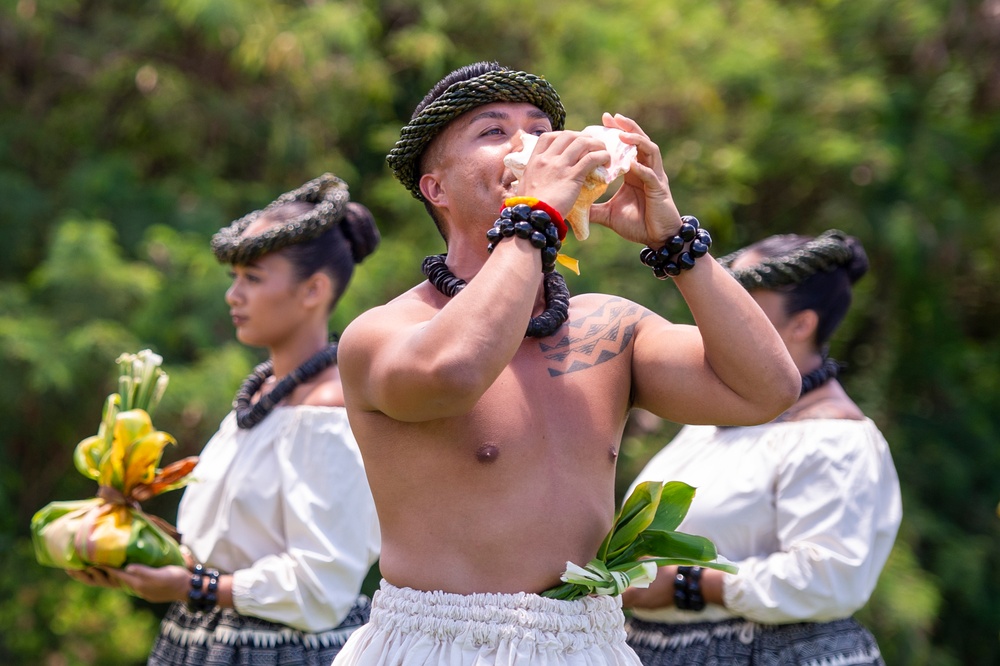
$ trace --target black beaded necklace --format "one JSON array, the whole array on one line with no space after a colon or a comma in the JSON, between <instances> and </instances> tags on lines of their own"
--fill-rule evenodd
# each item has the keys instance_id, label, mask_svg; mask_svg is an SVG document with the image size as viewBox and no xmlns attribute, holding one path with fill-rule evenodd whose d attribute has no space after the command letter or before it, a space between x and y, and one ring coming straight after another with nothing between
<instances>
[{"instance_id":1,"label":"black beaded necklace","mask_svg":"<svg viewBox=\"0 0 1000 666\"><path fill-rule=\"evenodd\" d=\"M543 338L552 334L561 327L568 317L570 295L563 276L554 270L545 274L544 287L546 307L542 314L530 320L525 337ZM465 287L467 282L456 276L446 266L446 254L426 256L422 266L423 273L439 292L448 297L453 297Z\"/></svg>"},{"instance_id":2,"label":"black beaded necklace","mask_svg":"<svg viewBox=\"0 0 1000 666\"><path fill-rule=\"evenodd\" d=\"M287 397L296 387L312 378L336 362L337 344L334 343L315 354L281 380L270 392L261 396L256 403L251 404L252 397L257 393L265 381L273 372L273 363L270 359L256 366L253 372L246 379L235 396L234 405L238 427L242 429L250 429L262 421L280 401Z\"/></svg>"},{"instance_id":3,"label":"black beaded necklace","mask_svg":"<svg viewBox=\"0 0 1000 666\"><path fill-rule=\"evenodd\" d=\"M841 367L840 363L833 359L824 356L822 365L807 374L802 376L802 385L800 397L817 388L825 384L838 376Z\"/></svg>"}]
</instances>

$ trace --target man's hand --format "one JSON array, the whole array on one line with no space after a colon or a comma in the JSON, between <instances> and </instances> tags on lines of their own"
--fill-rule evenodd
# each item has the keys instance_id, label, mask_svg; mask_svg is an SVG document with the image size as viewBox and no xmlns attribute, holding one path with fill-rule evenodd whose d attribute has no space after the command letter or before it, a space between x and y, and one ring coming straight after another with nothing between
<instances>
[{"instance_id":1,"label":"man's hand","mask_svg":"<svg viewBox=\"0 0 1000 666\"><path fill-rule=\"evenodd\" d=\"M664 171L661 153L658 146L650 139L636 122L624 116L605 113L602 119L605 126L622 130L622 141L637 146L637 156L630 169L625 175L623 184L610 200L602 204L595 204L591 209L591 222L608 227L627 240L655 247L662 246L667 239L676 233L681 223L679 213L670 193L668 179Z\"/></svg>"},{"instance_id":2,"label":"man's hand","mask_svg":"<svg viewBox=\"0 0 1000 666\"><path fill-rule=\"evenodd\" d=\"M519 195L535 197L557 210L565 216L572 208L589 173L610 161L611 157L602 140L573 131L555 131L542 134L531 154L522 176L519 180L517 190Z\"/></svg>"}]
</instances>

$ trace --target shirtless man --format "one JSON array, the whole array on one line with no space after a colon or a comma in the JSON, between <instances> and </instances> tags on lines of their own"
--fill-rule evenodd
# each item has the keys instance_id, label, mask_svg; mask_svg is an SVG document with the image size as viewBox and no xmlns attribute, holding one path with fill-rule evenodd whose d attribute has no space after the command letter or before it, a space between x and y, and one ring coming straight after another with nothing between
<instances>
[{"instance_id":1,"label":"shirtless man","mask_svg":"<svg viewBox=\"0 0 1000 666\"><path fill-rule=\"evenodd\" d=\"M503 238L489 254L485 237L507 196L532 196L563 214L570 210L588 173L610 159L602 141L562 129L565 114L556 93L543 78L479 62L448 75L421 102L388 161L404 185L427 204L447 244L446 268L468 285L451 298L429 281L358 317L341 335L339 362L351 424L361 449L382 528L381 589L375 594L371 623L355 634L334 664L504 663L639 664L625 644L619 597L599 596L560 602L536 594L559 583L567 562L591 561L613 520L615 463L626 417L633 406L682 423L755 424L773 419L797 399L799 376L778 335L746 291L707 254L675 279L699 326L675 325L634 302L608 294L581 294L570 299L568 320L545 337L524 337L530 319L547 308L540 251L520 237ZM670 193L659 150L632 119L605 114L605 125L620 128L639 153L616 196L591 208L591 220L633 241L660 247L682 224ZM520 149L520 131L540 136L520 182L503 165L503 156ZM637 279L653 279L648 270L637 264Z\"/></svg>"}]
</instances>

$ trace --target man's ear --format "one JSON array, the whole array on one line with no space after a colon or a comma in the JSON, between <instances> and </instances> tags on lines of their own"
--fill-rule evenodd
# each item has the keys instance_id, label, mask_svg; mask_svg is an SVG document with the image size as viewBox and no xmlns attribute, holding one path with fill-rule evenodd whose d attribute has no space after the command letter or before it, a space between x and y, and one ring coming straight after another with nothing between
<instances>
[{"instance_id":1,"label":"man's ear","mask_svg":"<svg viewBox=\"0 0 1000 666\"><path fill-rule=\"evenodd\" d=\"M436 207L446 207L448 202L447 195L439 177L435 173L431 172L422 175L419 181L420 190L426 201Z\"/></svg>"},{"instance_id":2,"label":"man's ear","mask_svg":"<svg viewBox=\"0 0 1000 666\"><path fill-rule=\"evenodd\" d=\"M818 314L815 310L808 309L797 312L790 317L788 329L791 339L797 342L806 342L814 339L818 326Z\"/></svg>"}]
</instances>

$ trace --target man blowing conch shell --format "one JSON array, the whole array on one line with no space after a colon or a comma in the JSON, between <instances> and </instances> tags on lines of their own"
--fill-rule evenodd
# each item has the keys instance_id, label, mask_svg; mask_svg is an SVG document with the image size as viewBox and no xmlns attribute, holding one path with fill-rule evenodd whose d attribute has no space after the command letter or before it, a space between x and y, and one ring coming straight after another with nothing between
<instances>
[{"instance_id":1,"label":"man blowing conch shell","mask_svg":"<svg viewBox=\"0 0 1000 666\"><path fill-rule=\"evenodd\" d=\"M639 664L625 640L619 595L590 596L567 602L539 594L559 583L567 563L591 561L613 521L615 468L623 429L633 406L681 423L755 424L771 420L795 401L800 376L775 330L747 292L705 250L707 234L681 218L671 197L659 149L634 121L619 115L603 118L637 152L611 200L590 207L590 220L651 249L656 276L690 264L674 280L699 326L675 324L622 296L594 293L571 296L554 263L566 228L561 218L570 212L589 173L612 160L604 141L587 133L562 130L566 114L555 90L544 78L491 63L477 63L448 74L419 104L387 159L396 176L427 209L446 242L447 253L425 259L426 281L355 319L342 334L338 359L349 417L363 456L382 531L381 586L374 596L370 622L352 637L334 664L507 664ZM521 133L539 138L520 178L504 165L504 158L522 149ZM636 278L654 279L637 261Z\"/></svg>"}]
</instances>

